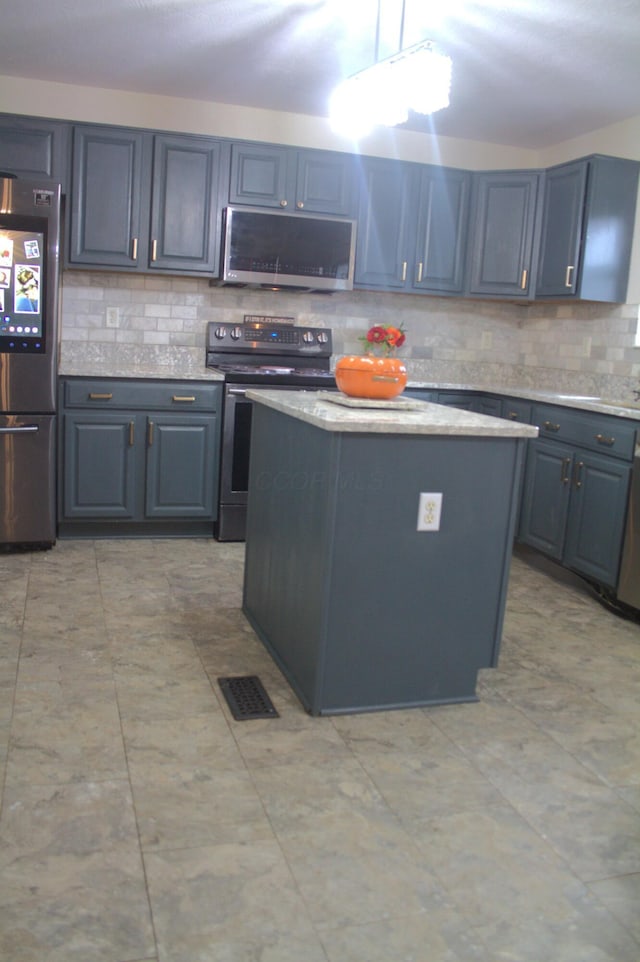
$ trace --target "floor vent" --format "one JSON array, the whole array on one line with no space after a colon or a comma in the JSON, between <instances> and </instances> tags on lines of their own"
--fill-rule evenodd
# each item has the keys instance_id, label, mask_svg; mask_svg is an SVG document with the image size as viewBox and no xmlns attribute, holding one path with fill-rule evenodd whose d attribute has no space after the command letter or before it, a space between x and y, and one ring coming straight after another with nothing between
<instances>
[{"instance_id":1,"label":"floor vent","mask_svg":"<svg viewBox=\"0 0 640 962\"><path fill-rule=\"evenodd\" d=\"M279 717L278 713L273 705L260 680L257 676L239 676L237 677L218 678L218 682L230 710L236 720L241 720Z\"/></svg>"}]
</instances>

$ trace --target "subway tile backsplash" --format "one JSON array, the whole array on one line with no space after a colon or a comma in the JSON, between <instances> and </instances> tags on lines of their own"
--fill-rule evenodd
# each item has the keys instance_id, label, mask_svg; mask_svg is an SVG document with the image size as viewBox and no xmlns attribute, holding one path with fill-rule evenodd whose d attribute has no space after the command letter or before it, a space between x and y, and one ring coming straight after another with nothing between
<instances>
[{"instance_id":1,"label":"subway tile backsplash","mask_svg":"<svg viewBox=\"0 0 640 962\"><path fill-rule=\"evenodd\" d=\"M323 294L260 291L230 287L212 287L205 279L77 271L64 271L62 281L62 359L73 356L76 364L84 349L93 356L103 346L112 357L116 347L201 349L204 362L206 324L210 321L241 321L245 313L294 317L297 324L331 327L335 354L361 352L360 338L372 323L402 323L407 333L407 343L403 351L412 379L454 384L476 384L489 388L527 387L601 396L620 401L632 400L634 390L640 387L640 347L635 346L639 306L586 303L530 304L367 292ZM117 308L117 326L107 326L107 308Z\"/></svg>"}]
</instances>

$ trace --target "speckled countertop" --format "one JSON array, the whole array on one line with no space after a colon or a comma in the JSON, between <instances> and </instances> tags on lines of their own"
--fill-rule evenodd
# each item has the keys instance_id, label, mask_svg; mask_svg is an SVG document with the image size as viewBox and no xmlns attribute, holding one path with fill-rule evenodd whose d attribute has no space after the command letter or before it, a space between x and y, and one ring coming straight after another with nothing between
<instances>
[{"instance_id":1,"label":"speckled countertop","mask_svg":"<svg viewBox=\"0 0 640 962\"><path fill-rule=\"evenodd\" d=\"M283 413L328 431L381 434L394 433L425 435L514 437L535 437L538 433L537 427L517 422L509 421L414 399L410 402L402 398L397 401L378 402L380 406L360 406L348 399L339 401L337 395L332 396L325 392L284 391L251 389L247 393L247 397Z\"/></svg>"},{"instance_id":2,"label":"speckled countertop","mask_svg":"<svg viewBox=\"0 0 640 962\"><path fill-rule=\"evenodd\" d=\"M222 381L223 377L217 370L206 368L204 347L191 348L161 345L129 345L62 341L59 369L60 376ZM504 384L491 385L476 383L446 383L411 379L406 387L458 391L469 390L521 398L529 401L557 404L640 421L640 402L625 403L604 398L566 393L557 393L529 388L523 389Z\"/></svg>"}]
</instances>

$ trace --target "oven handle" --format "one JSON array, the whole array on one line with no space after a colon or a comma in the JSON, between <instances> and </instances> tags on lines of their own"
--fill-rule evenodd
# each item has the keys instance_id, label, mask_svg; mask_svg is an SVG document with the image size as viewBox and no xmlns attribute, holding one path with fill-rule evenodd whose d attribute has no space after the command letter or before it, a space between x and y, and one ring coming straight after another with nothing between
<instances>
[{"instance_id":1,"label":"oven handle","mask_svg":"<svg viewBox=\"0 0 640 962\"><path fill-rule=\"evenodd\" d=\"M228 387L226 392L230 395L244 397L246 394L247 388L240 388Z\"/></svg>"}]
</instances>

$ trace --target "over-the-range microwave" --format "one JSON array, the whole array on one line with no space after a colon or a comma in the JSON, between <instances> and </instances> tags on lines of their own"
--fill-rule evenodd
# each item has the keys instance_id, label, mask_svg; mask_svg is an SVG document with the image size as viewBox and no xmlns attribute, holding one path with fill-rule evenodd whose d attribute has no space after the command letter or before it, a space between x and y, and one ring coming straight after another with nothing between
<instances>
[{"instance_id":1,"label":"over-the-range microwave","mask_svg":"<svg viewBox=\"0 0 640 962\"><path fill-rule=\"evenodd\" d=\"M256 286L266 288L291 288L322 291L352 291L355 259L355 221L319 215L274 212L263 209L230 206L225 209L221 279L222 283Z\"/></svg>"}]
</instances>

